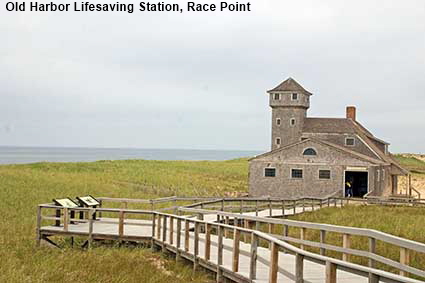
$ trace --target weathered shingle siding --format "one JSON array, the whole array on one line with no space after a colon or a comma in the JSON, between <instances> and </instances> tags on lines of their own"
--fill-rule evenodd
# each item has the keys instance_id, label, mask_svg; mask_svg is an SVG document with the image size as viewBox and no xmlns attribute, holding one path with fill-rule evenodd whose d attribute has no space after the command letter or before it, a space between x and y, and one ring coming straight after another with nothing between
<instances>
[{"instance_id":1,"label":"weathered shingle siding","mask_svg":"<svg viewBox=\"0 0 425 283\"><path fill-rule=\"evenodd\" d=\"M303 133L302 137L309 137L318 139L330 142L334 144L339 145L345 147L350 150L360 153L373 158L380 158L360 139L359 139L357 135L353 134L325 134L307 133ZM345 143L346 138L354 138L355 140L355 146L346 146Z\"/></svg>"},{"instance_id":2,"label":"weathered shingle siding","mask_svg":"<svg viewBox=\"0 0 425 283\"><path fill-rule=\"evenodd\" d=\"M304 196L323 197L341 190L341 197L344 184L344 171L347 166L355 166L371 168L371 163L356 158L332 148L313 141L307 141L297 145L251 160L249 168L250 172L249 181L250 195L255 196L269 196L295 198ZM319 180L318 175L320 169L327 170L331 170L331 180ZM292 168L297 169L303 169L303 179L292 179L290 174ZM303 156L303 151L309 147L314 148L317 152L317 156L313 157L307 157ZM264 177L264 169L267 167L276 168L276 177ZM369 187L374 187L372 178ZM369 175L374 174L371 171Z\"/></svg>"}]
</instances>

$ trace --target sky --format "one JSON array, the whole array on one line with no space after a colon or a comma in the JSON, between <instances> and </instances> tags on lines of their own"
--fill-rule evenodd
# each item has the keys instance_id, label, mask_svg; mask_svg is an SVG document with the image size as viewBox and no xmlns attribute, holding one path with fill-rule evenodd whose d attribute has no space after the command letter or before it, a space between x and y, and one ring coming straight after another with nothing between
<instances>
[{"instance_id":1,"label":"sky","mask_svg":"<svg viewBox=\"0 0 425 283\"><path fill-rule=\"evenodd\" d=\"M0 2L0 145L23 146L216 149L268 151L270 147L271 113L266 92L291 76L313 94L308 115L312 117L344 117L346 105L356 105L359 121L376 136L391 143L390 151L425 153L425 6L422 0L385 1L379 0L336 1L326 0L251 0L252 12L236 12L163 13L71 12L63 13L5 12L4 1ZM98 0L93 2L116 2L107 0ZM200 3L218 2L205 0ZM187 1L173 0L182 4Z\"/></svg>"}]
</instances>

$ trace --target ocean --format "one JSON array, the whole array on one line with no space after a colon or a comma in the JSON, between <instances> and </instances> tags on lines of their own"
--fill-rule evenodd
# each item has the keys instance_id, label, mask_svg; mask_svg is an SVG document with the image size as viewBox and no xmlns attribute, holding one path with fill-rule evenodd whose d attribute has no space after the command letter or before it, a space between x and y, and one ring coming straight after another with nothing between
<instances>
[{"instance_id":1,"label":"ocean","mask_svg":"<svg viewBox=\"0 0 425 283\"><path fill-rule=\"evenodd\" d=\"M0 164L20 164L42 162L85 162L103 160L118 160L135 159L158 160L226 160L244 157L251 157L260 154L260 151L243 151L221 150L201 150L179 149L144 149L122 148L89 148L43 147L22 147L0 146Z\"/></svg>"}]
</instances>

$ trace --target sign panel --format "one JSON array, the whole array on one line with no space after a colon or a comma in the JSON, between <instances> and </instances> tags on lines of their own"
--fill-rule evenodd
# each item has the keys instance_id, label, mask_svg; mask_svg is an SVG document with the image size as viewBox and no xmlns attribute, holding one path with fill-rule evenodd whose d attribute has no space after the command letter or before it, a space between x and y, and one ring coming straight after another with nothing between
<instances>
[{"instance_id":1,"label":"sign panel","mask_svg":"<svg viewBox=\"0 0 425 283\"><path fill-rule=\"evenodd\" d=\"M88 206L96 206L100 205L100 202L90 195L89 196L77 197L77 199L85 205Z\"/></svg>"},{"instance_id":2,"label":"sign panel","mask_svg":"<svg viewBox=\"0 0 425 283\"><path fill-rule=\"evenodd\" d=\"M74 202L74 201L69 198L64 198L62 199L53 199L56 205L59 205L63 207L73 208L78 207L78 204Z\"/></svg>"}]
</instances>

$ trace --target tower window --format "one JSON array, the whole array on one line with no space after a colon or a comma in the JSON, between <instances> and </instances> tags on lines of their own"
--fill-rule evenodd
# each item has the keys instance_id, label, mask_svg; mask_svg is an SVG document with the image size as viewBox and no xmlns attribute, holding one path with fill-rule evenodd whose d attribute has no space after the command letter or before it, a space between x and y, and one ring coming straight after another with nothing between
<instances>
[{"instance_id":1,"label":"tower window","mask_svg":"<svg viewBox=\"0 0 425 283\"><path fill-rule=\"evenodd\" d=\"M312 156L316 156L317 154L316 150L315 150L312 148L308 148L304 150L303 155Z\"/></svg>"},{"instance_id":2,"label":"tower window","mask_svg":"<svg viewBox=\"0 0 425 283\"><path fill-rule=\"evenodd\" d=\"M274 100L280 100L280 94L279 93L275 93L274 96Z\"/></svg>"},{"instance_id":3,"label":"tower window","mask_svg":"<svg viewBox=\"0 0 425 283\"><path fill-rule=\"evenodd\" d=\"M280 145L281 143L281 139L280 138L276 138L276 145Z\"/></svg>"},{"instance_id":4,"label":"tower window","mask_svg":"<svg viewBox=\"0 0 425 283\"><path fill-rule=\"evenodd\" d=\"M291 172L291 178L296 179L302 179L303 177L303 170L301 169L292 169Z\"/></svg>"},{"instance_id":5,"label":"tower window","mask_svg":"<svg viewBox=\"0 0 425 283\"><path fill-rule=\"evenodd\" d=\"M292 93L292 100L294 101L298 100L298 93Z\"/></svg>"},{"instance_id":6,"label":"tower window","mask_svg":"<svg viewBox=\"0 0 425 283\"><path fill-rule=\"evenodd\" d=\"M346 138L345 141L345 145L348 146L355 146L355 139L353 138Z\"/></svg>"},{"instance_id":7,"label":"tower window","mask_svg":"<svg viewBox=\"0 0 425 283\"><path fill-rule=\"evenodd\" d=\"M265 168L264 171L264 176L267 177L275 177L276 175L276 169L274 168Z\"/></svg>"},{"instance_id":8,"label":"tower window","mask_svg":"<svg viewBox=\"0 0 425 283\"><path fill-rule=\"evenodd\" d=\"M295 118L291 118L290 120L290 124L291 126L295 126L296 123L296 119Z\"/></svg>"},{"instance_id":9,"label":"tower window","mask_svg":"<svg viewBox=\"0 0 425 283\"><path fill-rule=\"evenodd\" d=\"M282 119L278 118L276 119L276 123L278 126L281 125L281 120Z\"/></svg>"},{"instance_id":10,"label":"tower window","mask_svg":"<svg viewBox=\"0 0 425 283\"><path fill-rule=\"evenodd\" d=\"M331 171L329 170L319 170L319 179L331 179Z\"/></svg>"}]
</instances>

